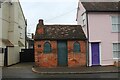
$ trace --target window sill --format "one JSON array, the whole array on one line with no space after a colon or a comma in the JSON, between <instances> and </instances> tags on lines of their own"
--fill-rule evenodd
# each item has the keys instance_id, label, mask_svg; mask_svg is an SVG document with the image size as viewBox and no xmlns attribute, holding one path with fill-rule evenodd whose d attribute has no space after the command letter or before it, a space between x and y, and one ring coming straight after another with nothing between
<instances>
[{"instance_id":1,"label":"window sill","mask_svg":"<svg viewBox=\"0 0 120 80\"><path fill-rule=\"evenodd\" d=\"M120 33L120 32L110 32L113 33Z\"/></svg>"},{"instance_id":2,"label":"window sill","mask_svg":"<svg viewBox=\"0 0 120 80\"><path fill-rule=\"evenodd\" d=\"M120 62L120 58L112 58L115 60L119 60Z\"/></svg>"}]
</instances>

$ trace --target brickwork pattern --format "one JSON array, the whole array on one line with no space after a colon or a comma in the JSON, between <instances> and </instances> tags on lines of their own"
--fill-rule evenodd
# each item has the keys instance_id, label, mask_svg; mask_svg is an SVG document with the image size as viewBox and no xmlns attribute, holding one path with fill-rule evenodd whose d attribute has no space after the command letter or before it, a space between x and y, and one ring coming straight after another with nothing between
<instances>
[{"instance_id":1,"label":"brickwork pattern","mask_svg":"<svg viewBox=\"0 0 120 80\"><path fill-rule=\"evenodd\" d=\"M43 40L39 41L35 41L34 45L35 44L34 48L35 50L35 62L37 66L44 67L49 67L47 68L52 67L58 67L57 64L58 64L57 61L58 63L57 54L58 54L57 49L57 41L48 41L50 40L46 41ZM68 67L75 67L86 66L86 42L84 41L78 41L80 44L81 52L79 53L74 53L73 50L73 46L75 41L69 41L67 42L68 52ZM51 44L52 52L50 53L45 54L43 50L44 50L44 44L45 42L49 42ZM40 47L37 46L40 45Z\"/></svg>"},{"instance_id":2,"label":"brickwork pattern","mask_svg":"<svg viewBox=\"0 0 120 80\"><path fill-rule=\"evenodd\" d=\"M57 46L56 41L35 41L35 62L37 66L44 67L57 67L57 47L56 49ZM49 42L50 43L52 48L52 52L50 53L44 53L44 44L45 42ZM41 47L38 47L39 44Z\"/></svg>"},{"instance_id":3,"label":"brickwork pattern","mask_svg":"<svg viewBox=\"0 0 120 80\"><path fill-rule=\"evenodd\" d=\"M39 27L39 29L37 29L37 33L40 34L44 34L44 30L43 27Z\"/></svg>"},{"instance_id":4,"label":"brickwork pattern","mask_svg":"<svg viewBox=\"0 0 120 80\"><path fill-rule=\"evenodd\" d=\"M79 42L80 44L80 49L81 49L80 53L77 53L73 52L73 46L75 42L75 41L68 41L68 67L73 67L86 66L86 45L85 41L76 41Z\"/></svg>"}]
</instances>

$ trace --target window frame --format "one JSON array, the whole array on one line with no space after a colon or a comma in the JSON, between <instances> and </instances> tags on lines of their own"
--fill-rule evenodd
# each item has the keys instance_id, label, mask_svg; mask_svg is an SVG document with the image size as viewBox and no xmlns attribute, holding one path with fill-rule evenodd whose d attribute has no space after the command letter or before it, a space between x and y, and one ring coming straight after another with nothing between
<instances>
[{"instance_id":1,"label":"window frame","mask_svg":"<svg viewBox=\"0 0 120 80\"><path fill-rule=\"evenodd\" d=\"M44 47L43 52L46 54L53 52L52 51L51 45L50 42L45 42L44 45L43 49ZM48 51L45 49L50 49ZM46 48L46 46L47 46L47 47Z\"/></svg>"},{"instance_id":2,"label":"window frame","mask_svg":"<svg viewBox=\"0 0 120 80\"><path fill-rule=\"evenodd\" d=\"M81 51L80 43L76 41L75 41L73 45L73 52L76 53L80 53ZM74 48L76 48L77 45L77 49L79 46L79 50Z\"/></svg>"},{"instance_id":3,"label":"window frame","mask_svg":"<svg viewBox=\"0 0 120 80\"><path fill-rule=\"evenodd\" d=\"M113 55L113 59L120 59L119 54L120 56L120 48L119 50L120 46L120 43L113 43L112 50ZM115 44L118 46L115 51L114 49L114 45ZM115 52L117 52L118 57L114 57Z\"/></svg>"},{"instance_id":4,"label":"window frame","mask_svg":"<svg viewBox=\"0 0 120 80\"><path fill-rule=\"evenodd\" d=\"M112 30L113 33L120 33L120 22L119 24L120 16L118 15L114 16L111 16L111 18ZM115 30L114 27L118 28ZM115 18L117 19L112 19ZM115 21L114 22L114 20L115 20Z\"/></svg>"}]
</instances>

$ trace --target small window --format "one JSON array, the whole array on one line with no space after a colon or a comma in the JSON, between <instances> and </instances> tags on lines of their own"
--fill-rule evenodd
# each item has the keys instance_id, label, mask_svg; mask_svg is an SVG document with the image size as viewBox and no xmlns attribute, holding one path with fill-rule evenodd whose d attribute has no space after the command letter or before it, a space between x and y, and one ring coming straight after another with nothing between
<instances>
[{"instance_id":1,"label":"small window","mask_svg":"<svg viewBox=\"0 0 120 80\"><path fill-rule=\"evenodd\" d=\"M83 20L83 28L86 24L86 15L84 13L83 15L82 18L83 16L82 22Z\"/></svg>"},{"instance_id":2,"label":"small window","mask_svg":"<svg viewBox=\"0 0 120 80\"><path fill-rule=\"evenodd\" d=\"M112 18L112 32L120 32L120 21L119 23L120 19L120 16L114 16L110 17Z\"/></svg>"},{"instance_id":3,"label":"small window","mask_svg":"<svg viewBox=\"0 0 120 80\"><path fill-rule=\"evenodd\" d=\"M80 46L79 42L75 42L73 46L73 52L78 53L80 52Z\"/></svg>"},{"instance_id":4,"label":"small window","mask_svg":"<svg viewBox=\"0 0 120 80\"><path fill-rule=\"evenodd\" d=\"M42 46L39 44L38 47L39 48Z\"/></svg>"},{"instance_id":5,"label":"small window","mask_svg":"<svg viewBox=\"0 0 120 80\"><path fill-rule=\"evenodd\" d=\"M44 45L44 53L50 53L51 51L51 44L48 42L47 41Z\"/></svg>"},{"instance_id":6,"label":"small window","mask_svg":"<svg viewBox=\"0 0 120 80\"><path fill-rule=\"evenodd\" d=\"M116 59L120 59L120 43L113 43L113 58Z\"/></svg>"},{"instance_id":7,"label":"small window","mask_svg":"<svg viewBox=\"0 0 120 80\"><path fill-rule=\"evenodd\" d=\"M85 18L83 21L83 27L86 25Z\"/></svg>"}]
</instances>

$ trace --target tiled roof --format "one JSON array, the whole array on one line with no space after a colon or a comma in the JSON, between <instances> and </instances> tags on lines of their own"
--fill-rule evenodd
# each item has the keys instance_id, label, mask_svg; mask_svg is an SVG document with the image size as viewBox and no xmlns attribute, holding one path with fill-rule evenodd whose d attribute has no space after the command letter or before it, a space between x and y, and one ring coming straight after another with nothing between
<instances>
[{"instance_id":1,"label":"tiled roof","mask_svg":"<svg viewBox=\"0 0 120 80\"><path fill-rule=\"evenodd\" d=\"M119 9L120 5L120 3L118 2L82 2L83 5L87 11L105 11L105 12L109 11L113 11L117 12L120 11L120 7Z\"/></svg>"},{"instance_id":2,"label":"tiled roof","mask_svg":"<svg viewBox=\"0 0 120 80\"><path fill-rule=\"evenodd\" d=\"M52 39L59 40L63 40L68 39L72 40L75 39L86 40L85 34L84 33L80 25L44 25L43 24L44 34L38 34L36 29L35 40L47 39L51 39L54 40Z\"/></svg>"}]
</instances>

